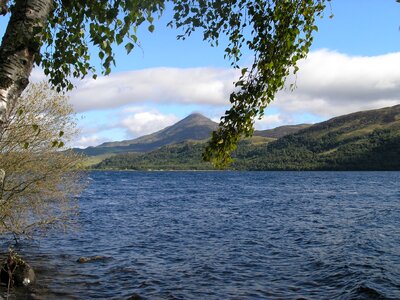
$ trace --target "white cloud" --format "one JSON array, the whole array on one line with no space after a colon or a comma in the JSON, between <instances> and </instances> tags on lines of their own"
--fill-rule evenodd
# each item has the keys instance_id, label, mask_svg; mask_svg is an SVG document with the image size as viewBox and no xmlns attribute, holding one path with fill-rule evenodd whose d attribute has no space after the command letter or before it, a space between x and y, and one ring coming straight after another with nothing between
<instances>
[{"instance_id":1,"label":"white cloud","mask_svg":"<svg viewBox=\"0 0 400 300\"><path fill-rule=\"evenodd\" d=\"M299 64L300 70L297 75L296 83L297 87L292 93L287 90L280 92L272 106L286 112L293 113L311 113L325 117L330 117L357 111L395 105L400 103L400 52L378 56L369 57L359 56L351 56L326 50L320 50L309 54L308 58ZM296 80L292 77L288 79L288 85Z\"/></svg>"},{"instance_id":2,"label":"white cloud","mask_svg":"<svg viewBox=\"0 0 400 300\"><path fill-rule=\"evenodd\" d=\"M284 119L281 114L274 114L270 115L267 115L265 116L260 120L257 119L255 122L255 128L259 130L274 128L278 126L283 125L285 120Z\"/></svg>"},{"instance_id":3,"label":"white cloud","mask_svg":"<svg viewBox=\"0 0 400 300\"><path fill-rule=\"evenodd\" d=\"M300 70L296 77L288 78L288 84L296 82L297 88L292 92L286 90L279 93L271 106L276 108L283 114L287 114L286 119L298 113L309 113L326 118L360 110L370 109L400 104L400 52L373 57L351 56L327 50L319 50L309 54L308 58L299 63ZM203 68L153 68L114 74L108 77L100 77L96 80L88 79L78 84L78 88L71 93L71 101L78 112L100 109L105 109L121 107L125 105L142 105L147 103L164 104L193 104L213 106L229 105L228 99L233 87L232 83L237 77L237 72L229 69Z\"/></svg>"},{"instance_id":4,"label":"white cloud","mask_svg":"<svg viewBox=\"0 0 400 300\"><path fill-rule=\"evenodd\" d=\"M205 68L190 68L186 69L172 68L151 68L147 69L113 74L107 77L100 77L96 80L91 79L87 79L81 82L78 86L71 94L71 102L78 112L97 109L103 109L119 107L127 104L156 103L203 104L226 105L229 95L232 90L237 71L229 69Z\"/></svg>"},{"instance_id":5,"label":"white cloud","mask_svg":"<svg viewBox=\"0 0 400 300\"><path fill-rule=\"evenodd\" d=\"M46 76L44 75L43 71L40 67L36 67L31 71L30 81L36 83L41 81L46 80Z\"/></svg>"},{"instance_id":6,"label":"white cloud","mask_svg":"<svg viewBox=\"0 0 400 300\"><path fill-rule=\"evenodd\" d=\"M162 129L175 123L179 120L175 115L169 114L165 115L157 111L135 111L135 109L131 109L135 112L127 116L121 121L121 126L127 129L129 133L135 137L141 136L147 134L149 134Z\"/></svg>"},{"instance_id":7,"label":"white cloud","mask_svg":"<svg viewBox=\"0 0 400 300\"><path fill-rule=\"evenodd\" d=\"M85 148L91 146L95 146L103 142L107 141L107 139L106 139L95 134L96 135L88 136L81 136L80 139L73 142L72 143L72 147L79 148Z\"/></svg>"}]
</instances>

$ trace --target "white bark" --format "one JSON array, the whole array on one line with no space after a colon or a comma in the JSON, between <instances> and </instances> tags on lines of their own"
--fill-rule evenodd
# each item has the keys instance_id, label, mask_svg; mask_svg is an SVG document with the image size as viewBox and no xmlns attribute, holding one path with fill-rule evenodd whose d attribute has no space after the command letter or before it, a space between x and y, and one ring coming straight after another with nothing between
<instances>
[{"instance_id":1,"label":"white bark","mask_svg":"<svg viewBox=\"0 0 400 300\"><path fill-rule=\"evenodd\" d=\"M15 6L11 13L11 17L0 47L0 134L2 130L2 124L6 121L8 112L10 111L21 94L29 82L29 77L33 67L35 56L39 54L40 48L40 42L35 35L34 28L42 28L45 26L53 5L53 0L15 0Z\"/></svg>"},{"instance_id":2,"label":"white bark","mask_svg":"<svg viewBox=\"0 0 400 300\"><path fill-rule=\"evenodd\" d=\"M39 54L40 48L40 43L35 35L34 28L40 29L44 27L49 16L53 5L53 0L16 0L15 5L11 13L11 17L0 47L0 136L2 135L4 124L8 118L8 114L28 84L30 75L33 67L35 56ZM8 11L8 0L0 0L0 15L5 15ZM2 189L5 174L4 170L0 169L0 188Z\"/></svg>"}]
</instances>

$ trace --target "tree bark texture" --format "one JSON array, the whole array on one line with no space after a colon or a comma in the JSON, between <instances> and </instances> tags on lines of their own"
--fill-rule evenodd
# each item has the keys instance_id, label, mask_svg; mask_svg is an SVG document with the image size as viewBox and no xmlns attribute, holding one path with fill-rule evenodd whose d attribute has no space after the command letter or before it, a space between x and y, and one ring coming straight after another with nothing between
<instances>
[{"instance_id":1,"label":"tree bark texture","mask_svg":"<svg viewBox=\"0 0 400 300\"><path fill-rule=\"evenodd\" d=\"M0 48L0 134L2 131L4 122L7 120L8 114L23 91L29 83L29 77L33 67L35 56L39 54L41 44L38 39L37 34L45 26L53 6L53 0L16 0L15 5L11 12L11 16L4 36Z\"/></svg>"}]
</instances>

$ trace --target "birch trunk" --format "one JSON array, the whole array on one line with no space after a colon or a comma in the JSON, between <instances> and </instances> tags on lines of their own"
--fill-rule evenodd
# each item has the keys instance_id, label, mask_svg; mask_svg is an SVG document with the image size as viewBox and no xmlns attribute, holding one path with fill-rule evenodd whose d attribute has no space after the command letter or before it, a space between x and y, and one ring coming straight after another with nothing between
<instances>
[{"instance_id":1,"label":"birch trunk","mask_svg":"<svg viewBox=\"0 0 400 300\"><path fill-rule=\"evenodd\" d=\"M40 42L35 33L45 26L53 5L53 0L15 0L15 6L12 10L10 19L0 47L0 137L3 130L3 124L7 121L8 114L23 91L29 83L29 77L33 67L35 56L39 54L40 48Z\"/></svg>"},{"instance_id":2,"label":"birch trunk","mask_svg":"<svg viewBox=\"0 0 400 300\"><path fill-rule=\"evenodd\" d=\"M34 64L35 56L39 54L40 48L40 43L35 35L35 28L39 30L45 26L53 5L53 0L16 0L9 22L0 47L0 140L3 133L5 121L7 123L8 114L28 84L30 75ZM8 0L0 0L0 15L5 15L8 11ZM5 173L3 169L0 169L0 188L2 191Z\"/></svg>"}]
</instances>

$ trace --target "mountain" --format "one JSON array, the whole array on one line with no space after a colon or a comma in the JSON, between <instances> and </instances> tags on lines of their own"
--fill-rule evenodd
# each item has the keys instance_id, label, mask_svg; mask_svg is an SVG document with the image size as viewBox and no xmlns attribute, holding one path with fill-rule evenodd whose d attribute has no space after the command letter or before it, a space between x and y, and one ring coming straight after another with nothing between
<instances>
[{"instance_id":1,"label":"mountain","mask_svg":"<svg viewBox=\"0 0 400 300\"><path fill-rule=\"evenodd\" d=\"M334 118L311 126L296 133L288 135L270 143L262 148L253 149L249 152L239 155L236 164L236 168L241 169L270 170L389 170L400 170L400 105L376 110L364 111Z\"/></svg>"},{"instance_id":2,"label":"mountain","mask_svg":"<svg viewBox=\"0 0 400 300\"><path fill-rule=\"evenodd\" d=\"M171 145L187 141L197 141L209 139L211 134L217 127L217 123L198 113L194 113L171 126L151 134L134 139L115 142L107 142L95 147L89 147L85 149L73 149L77 152L90 156L102 156L102 158L115 154L130 153L134 152L138 153L149 152L167 145ZM291 133L293 133L310 126L309 124L302 124L298 125L281 126L274 129L259 131L255 131L254 136L265 138L279 138Z\"/></svg>"},{"instance_id":3,"label":"mountain","mask_svg":"<svg viewBox=\"0 0 400 300\"><path fill-rule=\"evenodd\" d=\"M277 139L282 137L286 135L295 133L303 129L310 127L313 124L299 124L297 125L290 125L280 126L273 129L263 130L262 131L258 130L254 131L254 136L258 136L271 138L275 138Z\"/></svg>"},{"instance_id":4,"label":"mountain","mask_svg":"<svg viewBox=\"0 0 400 300\"><path fill-rule=\"evenodd\" d=\"M376 110L359 112L334 118L327 121L303 128L277 139L258 137L254 139L247 139L240 142L238 148L234 154L235 161L230 168L240 170L400 170L400 105ZM205 146L205 141L185 141L180 143L167 145L145 154L130 154L118 155L104 160L96 168L106 169L212 169L211 165L201 160L201 154Z\"/></svg>"},{"instance_id":5,"label":"mountain","mask_svg":"<svg viewBox=\"0 0 400 300\"><path fill-rule=\"evenodd\" d=\"M148 152L166 145L174 144L190 140L204 140L209 138L213 130L217 128L217 124L201 114L196 113L190 115L173 125L154 133L140 137L136 139L117 142L107 142L95 147L89 147L85 149L74 149L75 151L83 153L89 156L94 156L98 155L124 153L135 152Z\"/></svg>"}]
</instances>

